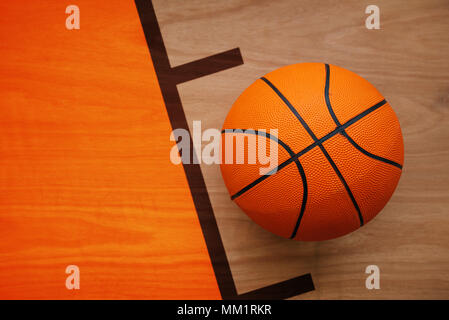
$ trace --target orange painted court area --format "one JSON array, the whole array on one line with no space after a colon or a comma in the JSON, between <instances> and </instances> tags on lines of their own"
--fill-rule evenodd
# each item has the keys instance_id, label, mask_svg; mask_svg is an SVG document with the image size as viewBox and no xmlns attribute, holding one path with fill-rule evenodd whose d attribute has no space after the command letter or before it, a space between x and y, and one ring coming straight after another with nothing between
<instances>
[{"instance_id":1,"label":"orange painted court area","mask_svg":"<svg viewBox=\"0 0 449 320\"><path fill-rule=\"evenodd\" d=\"M76 1L81 10L81 29L70 31L65 28L65 3L58 1L3 1L0 5L1 40L0 51L0 189L0 299L26 298L31 299L114 299L221 298L218 289L183 168L170 163L169 152L173 145L169 138L171 128L134 3L130 1L111 1L106 5L91 1ZM80 267L81 290L67 290L65 286L65 267L73 264Z\"/></svg>"}]
</instances>

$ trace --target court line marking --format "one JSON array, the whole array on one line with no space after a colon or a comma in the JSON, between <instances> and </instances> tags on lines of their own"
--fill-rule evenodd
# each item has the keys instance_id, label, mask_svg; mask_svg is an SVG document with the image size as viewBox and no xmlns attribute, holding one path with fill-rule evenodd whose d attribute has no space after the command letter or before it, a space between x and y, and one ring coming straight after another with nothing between
<instances>
[{"instance_id":1,"label":"court line marking","mask_svg":"<svg viewBox=\"0 0 449 320\"><path fill-rule=\"evenodd\" d=\"M223 299L243 299L256 295L261 299L278 299L291 297L314 290L314 285L310 273L272 285L238 295L236 288L212 207L200 166L196 164L183 164L192 197L197 213L203 235L221 295ZM171 68L168 56L153 5L151 0L134 0L153 64L172 128L181 128L190 132L178 90L176 84L195 79L190 75L182 74L188 70L192 70L192 67L199 68L203 67L209 69L213 60L223 67L215 67L210 69L212 73L220 71L226 66L229 68L243 64L243 60L238 48L184 65ZM198 72L196 76L204 76L210 73L204 71ZM190 140L190 148L194 151L192 138ZM282 284L284 293L277 290ZM229 63L232 55L235 59ZM227 59L218 59L225 56ZM289 296L284 296L287 291Z\"/></svg>"}]
</instances>

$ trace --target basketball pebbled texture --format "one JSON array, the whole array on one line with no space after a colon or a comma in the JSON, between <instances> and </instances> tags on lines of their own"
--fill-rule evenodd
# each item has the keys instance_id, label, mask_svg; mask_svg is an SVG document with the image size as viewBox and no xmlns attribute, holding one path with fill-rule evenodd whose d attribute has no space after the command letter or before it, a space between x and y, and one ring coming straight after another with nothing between
<instances>
[{"instance_id":1,"label":"basketball pebbled texture","mask_svg":"<svg viewBox=\"0 0 449 320\"><path fill-rule=\"evenodd\" d=\"M223 178L231 197L250 218L264 228L282 237L306 241L317 241L331 239L350 233L371 220L382 210L394 192L401 174L403 161L403 141L399 122L392 108L380 93L366 80L352 72L337 66L319 63L302 63L284 67L269 73L256 81L239 96L229 112L223 126L222 137L222 156L226 154L225 139L233 139L238 135L257 135L279 144L277 171L270 175L261 175L259 170L263 165L259 163L252 164L222 163L221 170ZM253 129L243 133L228 133L233 129ZM277 137L268 135L271 129L278 129Z\"/></svg>"}]
</instances>

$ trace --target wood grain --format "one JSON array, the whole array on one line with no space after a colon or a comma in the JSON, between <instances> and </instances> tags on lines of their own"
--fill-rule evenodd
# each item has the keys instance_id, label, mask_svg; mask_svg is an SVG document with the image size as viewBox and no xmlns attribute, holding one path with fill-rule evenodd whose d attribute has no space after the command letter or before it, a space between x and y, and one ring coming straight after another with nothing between
<instances>
[{"instance_id":1,"label":"wood grain","mask_svg":"<svg viewBox=\"0 0 449 320\"><path fill-rule=\"evenodd\" d=\"M449 3L445 1L377 1L381 14L381 30L367 30L364 23L368 1L211 1L206 4L200 0L181 3L177 1L154 1L155 7L172 66L178 65L236 46L240 48L245 62L243 66L179 85L182 100L190 126L193 120L201 120L204 128L220 128L229 109L238 95L255 80L269 71L288 64L312 61L332 63L354 71L373 83L384 95L396 111L402 127L405 141L405 165L399 186L390 202L377 218L358 231L339 239L317 243L301 243L281 239L259 228L230 200L221 178L218 166L201 165L204 174L238 291L242 293L311 271L317 290L296 298L429 299L449 299L448 207L449 173L449 66L446 60L449 53ZM364 269L371 264L379 265L381 272L381 290L366 290Z\"/></svg>"},{"instance_id":2,"label":"wood grain","mask_svg":"<svg viewBox=\"0 0 449 320\"><path fill-rule=\"evenodd\" d=\"M52 1L30 2L1 2L0 96L0 299L119 299L216 298L220 296L182 167L173 165L168 156L174 143L169 140L171 129L134 3L129 1L102 2L76 1L81 11L81 28L78 32L65 30L65 3ZM79 265L81 276L80 290L70 291L65 288L66 267L72 264Z\"/></svg>"},{"instance_id":3,"label":"wood grain","mask_svg":"<svg viewBox=\"0 0 449 320\"><path fill-rule=\"evenodd\" d=\"M218 289L183 169L169 161L171 128L133 1L96 2L80 0L76 3L81 9L81 31L65 30L65 3L47 0L38 2L18 1L0 3L0 178L0 298L59 299L221 298ZM241 50L245 65L178 85L188 122L201 119L204 128L220 128L229 109L238 95L257 78L273 69L296 62L317 61L338 65L362 75L380 90L396 111L402 127L405 141L405 165L399 186L390 202L377 218L361 229L340 239L316 243L293 242L276 237L258 227L230 200L217 166L201 165L238 291L242 293L310 272L317 289L294 299L449 299L449 196L449 63L449 4L446 0L376 1L381 11L381 30L366 30L365 23L367 1L293 1L253 1L155 0L154 5L172 67L177 66L237 47ZM65 287L65 266L76 263L81 269L81 291L68 291ZM381 290L366 290L364 267L377 264L381 271Z\"/></svg>"}]
</instances>

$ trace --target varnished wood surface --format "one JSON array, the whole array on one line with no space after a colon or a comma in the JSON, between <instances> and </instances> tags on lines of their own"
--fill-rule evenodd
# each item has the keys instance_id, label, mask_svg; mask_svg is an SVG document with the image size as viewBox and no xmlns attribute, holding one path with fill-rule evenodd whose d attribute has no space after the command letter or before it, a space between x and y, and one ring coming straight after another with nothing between
<instances>
[{"instance_id":1,"label":"varnished wood surface","mask_svg":"<svg viewBox=\"0 0 449 320\"><path fill-rule=\"evenodd\" d=\"M0 299L135 299L220 298L216 282L182 167L171 165L169 153L174 143L169 140L171 128L133 1L94 2L77 0L81 13L81 28L78 32L65 30L65 3L52 1L1 2L0 100ZM68 291L65 286L67 265L77 265L80 269L80 290Z\"/></svg>"},{"instance_id":2,"label":"varnished wood surface","mask_svg":"<svg viewBox=\"0 0 449 320\"><path fill-rule=\"evenodd\" d=\"M399 185L393 197L384 210L370 223L354 233L339 239L318 243L303 243L284 240L268 233L256 225L230 200L221 178L218 166L201 165L204 174L238 291L240 293L310 272L316 287L315 291L296 297L300 299L331 298L441 299L449 298L449 237L448 233L449 177L449 65L446 61L449 51L449 4L445 1L377 1L381 14L381 30L367 30L364 23L367 1L241 1L213 2L191 1L181 4L176 1L155 1L155 7L171 62L175 66L236 46L240 47L244 61L242 66L180 85L181 98L190 124L195 120L202 120L204 128L220 128L227 113L236 97L257 78L276 68L293 63L314 61L332 63L354 71L373 83L384 95L397 113L403 131L405 147L405 165ZM381 271L381 290L366 290L364 269L371 264L378 265Z\"/></svg>"},{"instance_id":3,"label":"varnished wood surface","mask_svg":"<svg viewBox=\"0 0 449 320\"><path fill-rule=\"evenodd\" d=\"M170 163L169 152L174 143L169 141L171 128L133 1L76 1L81 10L81 31L65 30L65 4L52 1L0 3L0 83L0 298L182 298L216 298L220 297L183 169ZM319 243L301 243L281 239L263 230L248 219L229 198L217 166L201 166L238 292L242 293L310 272L316 287L315 291L296 297L300 299L414 299L449 299L449 141L449 3L444 0L418 1L376 1L381 11L381 30L367 30L364 26L366 1L196 1L155 0L154 5L172 67L237 47L240 47L244 65L178 85L187 120L202 120L203 128L220 128L233 101L253 81L269 71L288 64L310 61L326 62L347 68L363 76L378 88L392 105L401 123L405 145L405 165L398 189L385 209L365 227L343 238ZM81 269L81 291L68 291L65 287L65 266L76 263ZM381 271L381 290L366 290L364 267L377 264Z\"/></svg>"}]
</instances>

